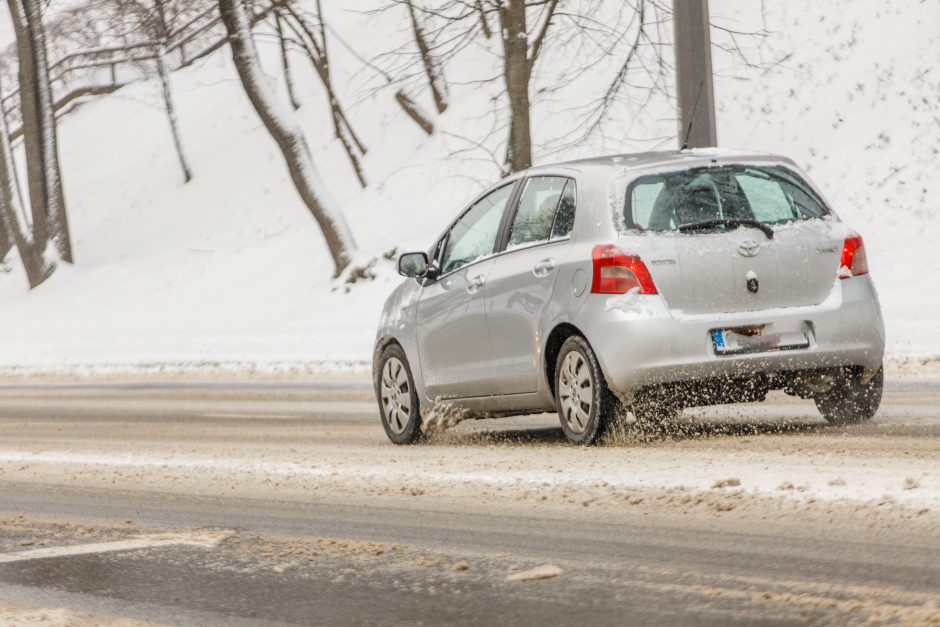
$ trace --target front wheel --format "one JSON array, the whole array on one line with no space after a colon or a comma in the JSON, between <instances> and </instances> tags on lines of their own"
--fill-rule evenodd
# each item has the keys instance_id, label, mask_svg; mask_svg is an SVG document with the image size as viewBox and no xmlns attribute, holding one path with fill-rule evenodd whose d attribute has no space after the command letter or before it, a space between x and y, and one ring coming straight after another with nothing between
<instances>
[{"instance_id":1,"label":"front wheel","mask_svg":"<svg viewBox=\"0 0 940 627\"><path fill-rule=\"evenodd\" d=\"M394 444L412 444L421 438L419 402L412 375L404 351L396 344L392 344L383 350L375 371L375 386L383 426L388 437Z\"/></svg>"},{"instance_id":2,"label":"front wheel","mask_svg":"<svg viewBox=\"0 0 940 627\"><path fill-rule=\"evenodd\" d=\"M830 424L837 425L859 424L871 420L879 408L883 392L884 374L882 366L871 378L865 379L863 368L847 368L840 369L832 386L825 392L816 394L814 401L822 415Z\"/></svg>"},{"instance_id":3,"label":"front wheel","mask_svg":"<svg viewBox=\"0 0 940 627\"><path fill-rule=\"evenodd\" d=\"M613 413L617 408L617 401L608 388L595 354L586 340L579 336L571 336L562 344L556 363L555 377L556 405L562 428L567 438L574 444L587 445L595 443L603 434Z\"/></svg>"}]
</instances>

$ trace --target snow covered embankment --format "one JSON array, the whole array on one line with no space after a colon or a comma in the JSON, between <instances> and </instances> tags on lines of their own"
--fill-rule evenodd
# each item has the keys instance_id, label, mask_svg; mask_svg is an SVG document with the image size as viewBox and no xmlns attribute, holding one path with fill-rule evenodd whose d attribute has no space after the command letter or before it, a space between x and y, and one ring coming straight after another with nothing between
<instances>
[{"instance_id":1,"label":"snow covered embankment","mask_svg":"<svg viewBox=\"0 0 940 627\"><path fill-rule=\"evenodd\" d=\"M487 136L498 85L473 82L494 73L492 56L470 48L449 71L452 104L429 138L382 95L364 98L370 78L359 60L337 44L332 72L369 151L362 161L370 186L362 191L328 123L327 105L315 75L297 60L297 91L306 95L299 117L323 177L343 209L362 250L379 259L377 279L356 285L347 293L330 279L330 259L317 228L297 196L276 147L248 103L226 49L173 76L181 129L196 178L182 185L156 82L135 84L87 104L61 120L62 165L77 262L31 293L17 263L0 276L0 371L70 373L133 370L145 374L200 370L224 372L306 372L339 367L367 370L381 303L399 279L383 254L395 249L424 249L465 200L498 176L497 164L468 148L466 137ZM886 317L889 361L914 371L940 357L940 290L929 289L929 271L939 266L940 180L934 175L940 144L940 84L933 61L940 56L939 4L894 0L810 2L764 2L770 33L756 55L779 62L753 69L716 51L719 138L722 146L784 153L802 163L826 192L839 214L863 235ZM536 161L545 162L588 154L670 147L673 111L650 111L648 126L624 134L612 129L593 142L551 155L536 145ZM326 6L332 24L368 57L385 51L399 23L392 14L373 16ZM547 138L575 125L565 91L535 98L534 124ZM717 22L731 28L761 27L759 6L716 0L710 6ZM259 47L268 72L284 96L275 44L260 36Z\"/></svg>"}]
</instances>

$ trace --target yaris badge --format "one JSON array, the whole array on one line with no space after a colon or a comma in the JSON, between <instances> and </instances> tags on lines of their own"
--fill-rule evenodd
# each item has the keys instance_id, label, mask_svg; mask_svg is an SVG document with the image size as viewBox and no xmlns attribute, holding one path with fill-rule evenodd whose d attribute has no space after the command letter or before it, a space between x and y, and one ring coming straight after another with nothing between
<instances>
[{"instance_id":1,"label":"yaris badge","mask_svg":"<svg viewBox=\"0 0 940 627\"><path fill-rule=\"evenodd\" d=\"M739 243L738 248L739 254L745 257L755 257L760 251L760 243L754 240L746 240Z\"/></svg>"}]
</instances>

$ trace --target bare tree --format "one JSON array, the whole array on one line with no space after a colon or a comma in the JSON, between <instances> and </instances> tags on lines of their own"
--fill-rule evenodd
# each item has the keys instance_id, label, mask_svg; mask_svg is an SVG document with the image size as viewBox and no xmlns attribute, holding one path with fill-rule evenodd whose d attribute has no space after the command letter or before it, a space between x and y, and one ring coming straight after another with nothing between
<instances>
[{"instance_id":1,"label":"bare tree","mask_svg":"<svg viewBox=\"0 0 940 627\"><path fill-rule=\"evenodd\" d=\"M107 23L107 30L111 37L120 41L127 46L140 45L152 53L164 109L168 122L172 140L184 181L188 182L194 177L186 153L180 130L173 92L168 56L168 50L174 22L181 21L188 13L189 5L194 3L190 0L169 3L165 0L111 0L104 6L86 7L85 12L98 13L101 22Z\"/></svg>"},{"instance_id":2,"label":"bare tree","mask_svg":"<svg viewBox=\"0 0 940 627\"><path fill-rule=\"evenodd\" d=\"M490 36L489 18L495 15L499 25L500 39L502 44L501 73L509 106L509 130L504 169L508 173L528 168L532 165L531 110L530 91L534 68L539 57L559 5L559 0L449 0L427 9L409 0L392 0L383 10L403 4L407 7L422 69L431 84L432 94L437 102L435 85L443 83L442 64L456 56L481 33L486 37ZM427 38L421 26L424 20L432 18L439 24L434 43ZM535 20L535 28L529 33L529 13Z\"/></svg>"},{"instance_id":3,"label":"bare tree","mask_svg":"<svg viewBox=\"0 0 940 627\"><path fill-rule=\"evenodd\" d=\"M437 111L442 114L448 106L447 95L447 87L442 70L433 56L424 34L422 25L416 13L413 0L404 0L409 14L413 35L423 66Z\"/></svg>"},{"instance_id":4,"label":"bare tree","mask_svg":"<svg viewBox=\"0 0 940 627\"><path fill-rule=\"evenodd\" d=\"M431 135L434 130L434 125L430 118L403 88L397 88L393 96L402 109L426 134ZM394 87L396 82L388 72L379 67L375 63L364 58L347 42L334 32L334 36L358 61L381 77L386 87Z\"/></svg>"},{"instance_id":5,"label":"bare tree","mask_svg":"<svg viewBox=\"0 0 940 627\"><path fill-rule=\"evenodd\" d=\"M634 125L645 130L664 127L651 112L674 103L672 3L665 0L474 0L440 0L425 7L417 0L410 4L419 23L434 24L433 37L426 37L428 51L441 68L460 61L467 47L480 44L495 19L501 47L499 75L479 79L480 83L500 82L500 103L492 111L494 122L484 137L458 137L474 150L484 152L488 160L495 151L493 137L505 133L503 169L504 174L531 166L535 147L543 155L567 151L593 139L621 150L624 143L649 142L659 146L675 139L669 130L656 136L629 137L624 131ZM760 42L768 33L765 27L751 33L723 26L720 21L709 24L719 38L712 45L740 58L747 67L756 67L750 56L753 45L741 46L742 39ZM412 83L422 70L420 54L410 53L402 45L377 57L399 84ZM534 137L532 111L536 108L541 121L558 114L566 118L563 132L551 135L554 124L539 125L539 138ZM409 0L389 0L376 13L394 9ZM616 117L618 133L607 133L607 123ZM556 93L563 92L563 98L550 105ZM772 65L761 58L759 66Z\"/></svg>"},{"instance_id":6,"label":"bare tree","mask_svg":"<svg viewBox=\"0 0 940 627\"><path fill-rule=\"evenodd\" d=\"M73 257L58 155L57 134L54 105L50 82L40 0L7 0L16 36L19 64L20 104L23 123L29 193L32 217L32 241L35 246L44 246L45 242L52 241L62 261L72 263Z\"/></svg>"},{"instance_id":7,"label":"bare tree","mask_svg":"<svg viewBox=\"0 0 940 627\"><path fill-rule=\"evenodd\" d=\"M275 7L273 13L275 26L279 44L282 68L285 79L286 91L291 105L294 110L299 109L301 105L296 96L290 62L288 41L284 34L282 12L283 14L283 7Z\"/></svg>"},{"instance_id":8,"label":"bare tree","mask_svg":"<svg viewBox=\"0 0 940 627\"><path fill-rule=\"evenodd\" d=\"M474 0L474 7L477 12L482 32L485 38L488 39L492 36L492 31L488 22L487 12L484 8L482 0Z\"/></svg>"},{"instance_id":9,"label":"bare tree","mask_svg":"<svg viewBox=\"0 0 940 627\"><path fill-rule=\"evenodd\" d=\"M296 36L298 42L310 60L326 92L331 114L335 136L341 143L348 157L361 186L368 185L359 159L368 151L354 130L339 99L334 86L327 42L326 26L320 0L315 0L315 23L308 17L309 13L299 10L288 2L282 5L291 19L286 22Z\"/></svg>"},{"instance_id":10,"label":"bare tree","mask_svg":"<svg viewBox=\"0 0 940 627\"><path fill-rule=\"evenodd\" d=\"M433 124L421 110L411 97L406 94L403 90L398 90L395 94L396 100L409 117L423 129L427 135L431 135L434 130Z\"/></svg>"},{"instance_id":11,"label":"bare tree","mask_svg":"<svg viewBox=\"0 0 940 627\"><path fill-rule=\"evenodd\" d=\"M166 48L170 33L166 12L163 0L153 0L153 15L152 22L157 44L156 57L156 64L159 77L165 110L170 127L174 145L183 175L184 182L189 182L192 178L192 172L184 150L178 124L171 85L171 80L166 63Z\"/></svg>"},{"instance_id":12,"label":"bare tree","mask_svg":"<svg viewBox=\"0 0 940 627\"><path fill-rule=\"evenodd\" d=\"M504 0L498 7L503 44L503 72L510 108L510 126L506 160L506 169L511 172L523 170L532 166L532 150L529 91L533 68L538 58L559 0L550 0L538 3L545 5L540 25L531 41L527 29L527 0Z\"/></svg>"},{"instance_id":13,"label":"bare tree","mask_svg":"<svg viewBox=\"0 0 940 627\"><path fill-rule=\"evenodd\" d=\"M17 187L17 175L10 143L10 137L5 115L0 112L0 254L0 262L9 254L11 244L15 245L24 268L30 288L36 287L52 274L55 266L44 259L43 252L46 242L35 240L21 222L21 216L26 217L20 202L20 196Z\"/></svg>"},{"instance_id":14,"label":"bare tree","mask_svg":"<svg viewBox=\"0 0 940 627\"><path fill-rule=\"evenodd\" d=\"M6 261L7 256L16 244L13 240L13 232L7 224L4 217L0 214L0 265ZM5 169L8 165L3 157L0 157L0 177L0 183L4 188L12 184L8 179L15 177L16 174ZM4 118L0 123L0 133L4 134L4 138L0 138L0 142L4 142L4 145L10 141L9 137L6 133L6 117L0 108L0 117ZM0 191L0 204L4 203L3 198L4 192Z\"/></svg>"},{"instance_id":15,"label":"bare tree","mask_svg":"<svg viewBox=\"0 0 940 627\"><path fill-rule=\"evenodd\" d=\"M11 234L1 219L0 220L0 264L4 263L7 257L7 256L14 246L14 242Z\"/></svg>"},{"instance_id":16,"label":"bare tree","mask_svg":"<svg viewBox=\"0 0 940 627\"><path fill-rule=\"evenodd\" d=\"M356 245L343 216L328 193L314 165L306 139L289 110L285 109L276 98L261 68L254 42L250 33L249 19L241 0L219 0L220 12L228 33L234 63L248 97L269 133L279 146L296 189L320 227L334 263L335 275L339 276L350 263L355 253Z\"/></svg>"}]
</instances>

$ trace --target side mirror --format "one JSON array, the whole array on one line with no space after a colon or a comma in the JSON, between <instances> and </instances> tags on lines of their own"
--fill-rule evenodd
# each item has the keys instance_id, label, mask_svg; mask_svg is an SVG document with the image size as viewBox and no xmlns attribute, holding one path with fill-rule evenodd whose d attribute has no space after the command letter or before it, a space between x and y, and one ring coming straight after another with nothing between
<instances>
[{"instance_id":1,"label":"side mirror","mask_svg":"<svg viewBox=\"0 0 940 627\"><path fill-rule=\"evenodd\" d=\"M403 276L417 279L427 276L429 268L429 263L426 253L422 252L403 253L399 258L398 263L398 272Z\"/></svg>"}]
</instances>

